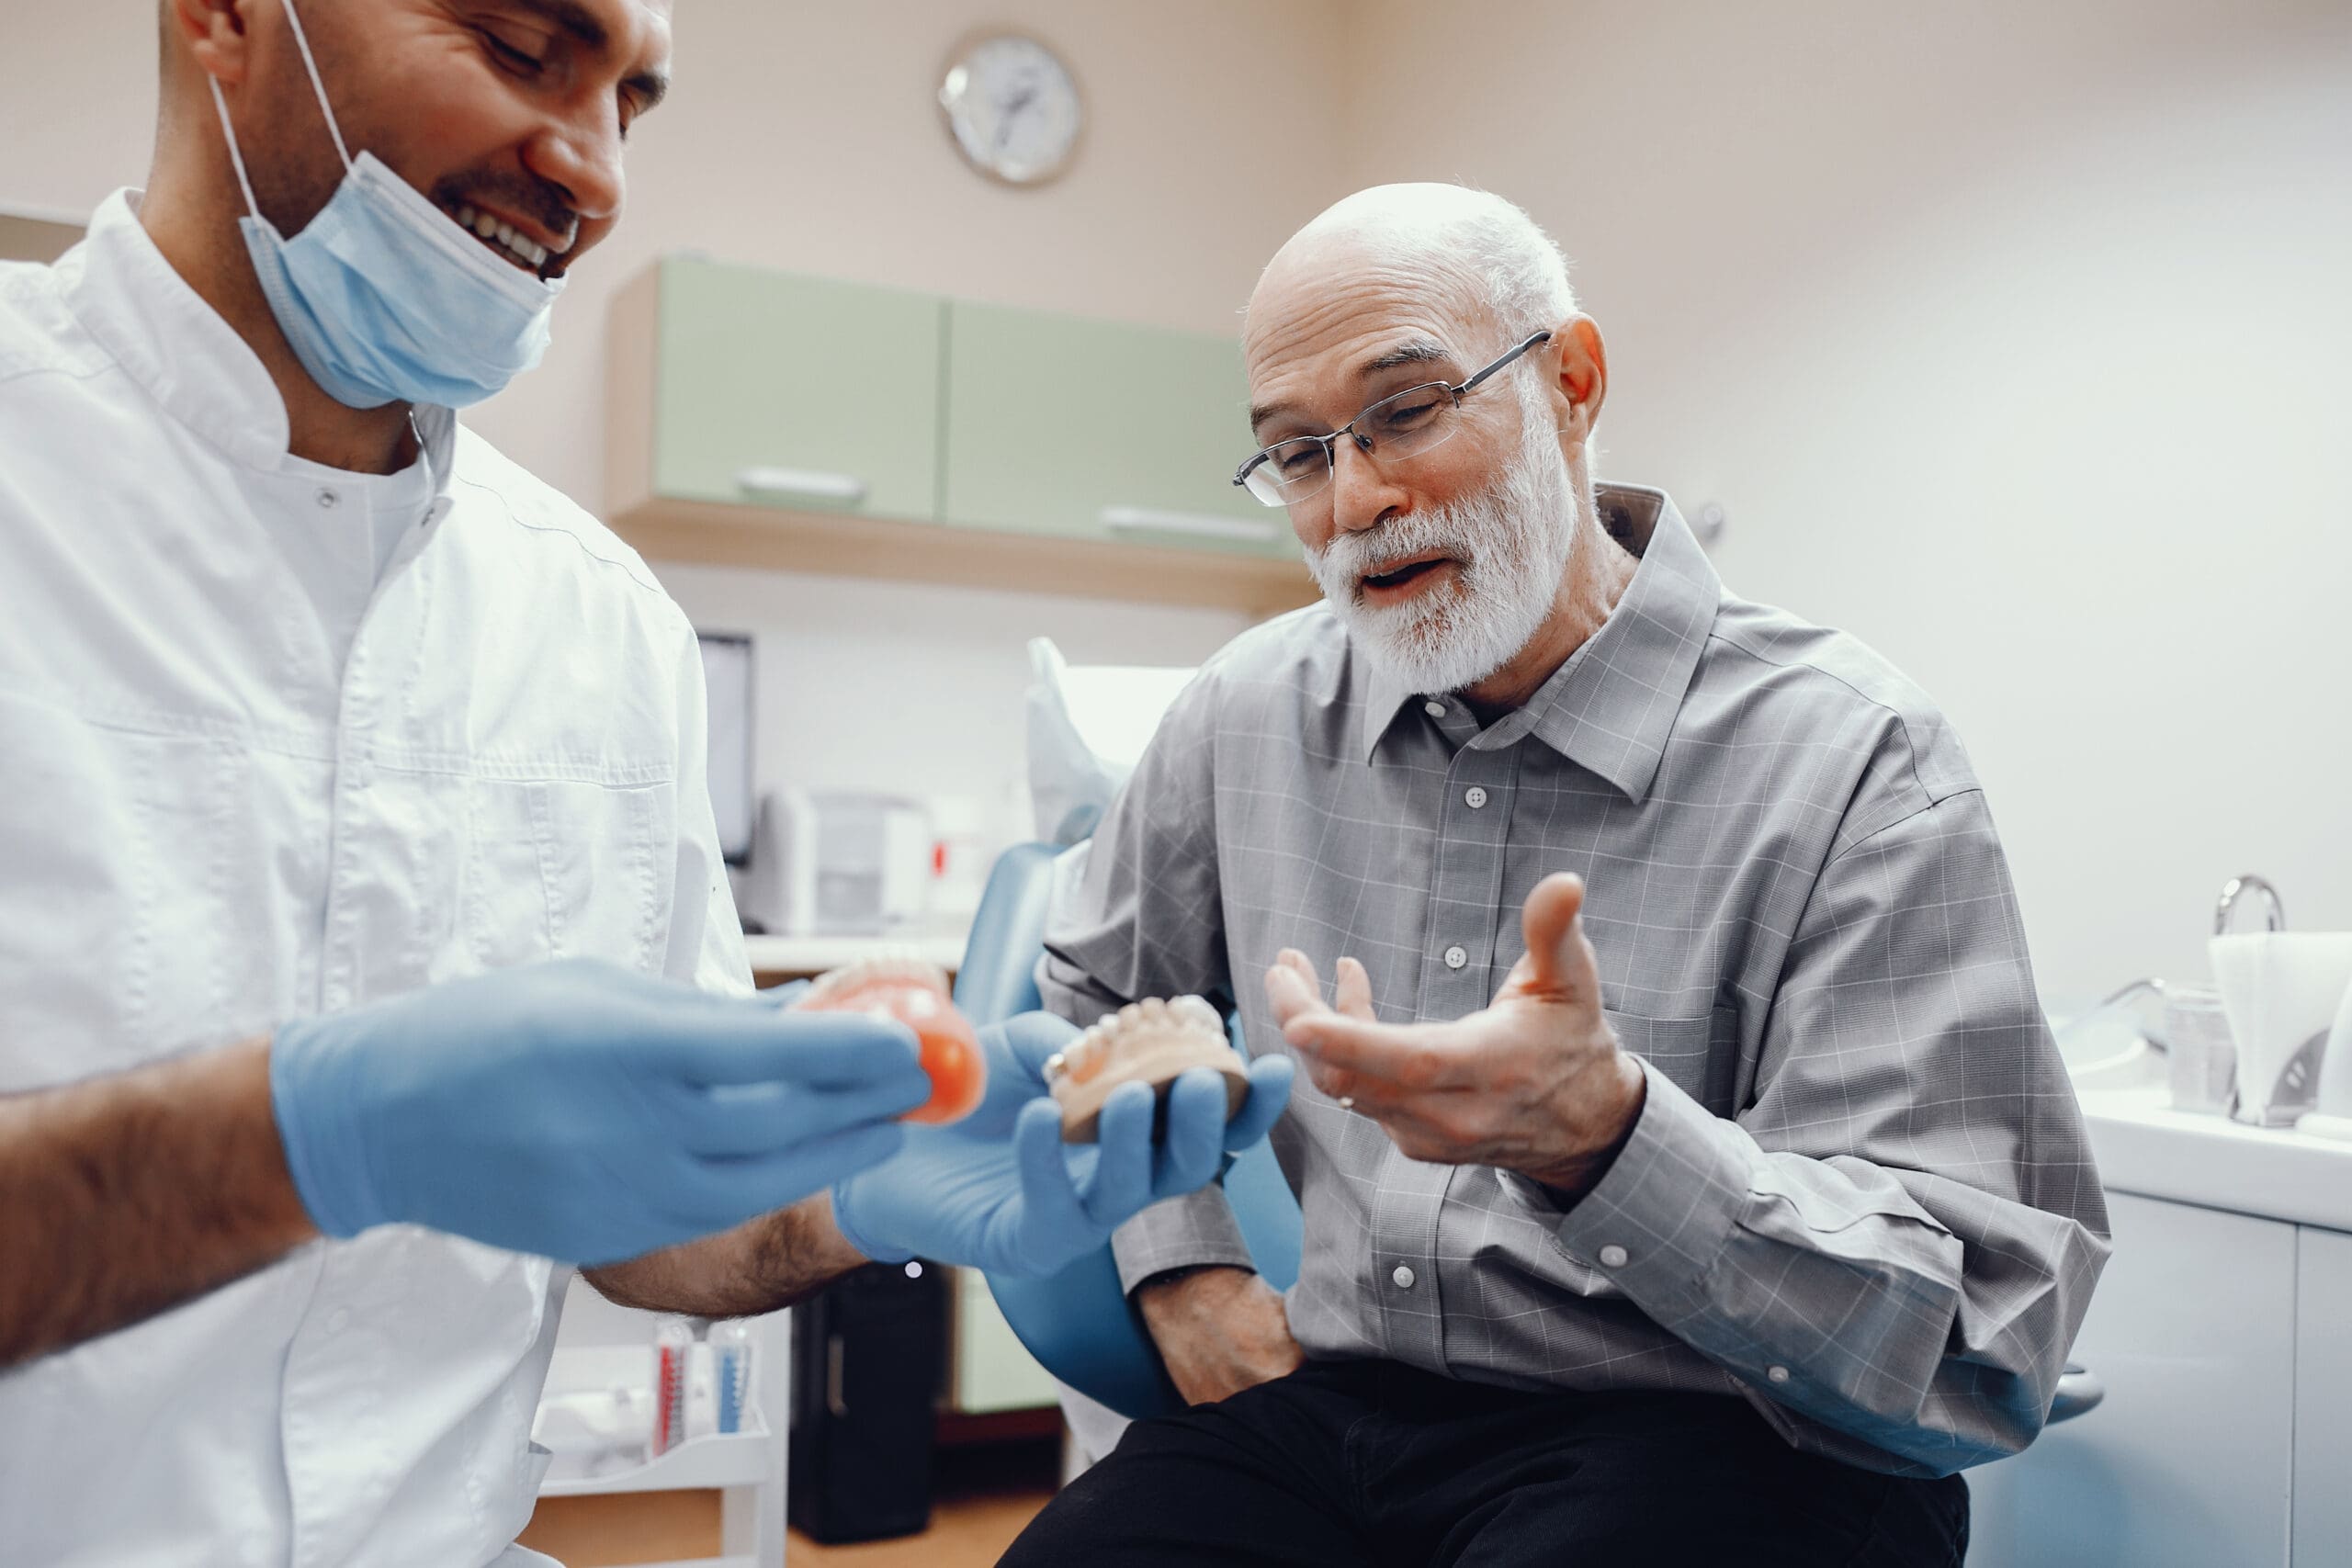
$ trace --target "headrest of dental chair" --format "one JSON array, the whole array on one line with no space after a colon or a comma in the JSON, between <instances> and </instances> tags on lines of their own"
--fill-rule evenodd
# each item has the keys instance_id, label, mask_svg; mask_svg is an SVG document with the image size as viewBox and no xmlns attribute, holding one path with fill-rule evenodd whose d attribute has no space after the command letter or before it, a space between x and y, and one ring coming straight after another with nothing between
<instances>
[{"instance_id":1,"label":"headrest of dental chair","mask_svg":"<svg viewBox=\"0 0 2352 1568\"><path fill-rule=\"evenodd\" d=\"M1035 965L1041 948L1055 879L1054 863L1062 852L1052 844L1031 842L1013 846L1000 854L985 887L953 994L958 1009L976 1024L998 1022L1039 1007L1041 998L1035 979Z\"/></svg>"}]
</instances>

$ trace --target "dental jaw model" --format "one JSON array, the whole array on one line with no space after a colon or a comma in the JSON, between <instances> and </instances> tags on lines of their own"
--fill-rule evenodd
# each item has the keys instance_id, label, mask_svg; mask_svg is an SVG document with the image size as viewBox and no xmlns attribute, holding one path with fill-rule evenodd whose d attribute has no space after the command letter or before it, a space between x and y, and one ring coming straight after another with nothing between
<instances>
[{"instance_id":1,"label":"dental jaw model","mask_svg":"<svg viewBox=\"0 0 2352 1568\"><path fill-rule=\"evenodd\" d=\"M861 962L821 976L794 1005L797 1010L862 1012L904 1024L915 1033L920 1043L922 1067L933 1083L932 1098L900 1120L928 1124L957 1122L978 1107L986 1094L986 1064L973 1027L954 1006L945 974L935 965L912 958L883 957Z\"/></svg>"},{"instance_id":2,"label":"dental jaw model","mask_svg":"<svg viewBox=\"0 0 2352 1568\"><path fill-rule=\"evenodd\" d=\"M1238 1112L1250 1089L1246 1063L1228 1042L1222 1019L1213 1006L1197 996L1182 996L1170 1000L1150 998L1129 1005L1102 1019L1046 1062L1044 1070L1051 1093L1062 1111L1064 1142L1073 1144L1096 1142L1102 1104L1114 1089L1131 1081L1149 1084L1163 1105L1171 1083L1184 1072L1197 1066L1214 1069L1225 1078L1227 1118Z\"/></svg>"}]
</instances>

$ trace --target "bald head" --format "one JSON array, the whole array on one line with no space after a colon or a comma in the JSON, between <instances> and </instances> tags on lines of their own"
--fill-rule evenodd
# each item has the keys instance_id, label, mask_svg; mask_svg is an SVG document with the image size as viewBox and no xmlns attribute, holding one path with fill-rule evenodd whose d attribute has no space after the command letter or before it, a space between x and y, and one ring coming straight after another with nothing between
<instances>
[{"instance_id":1,"label":"bald head","mask_svg":"<svg viewBox=\"0 0 2352 1568\"><path fill-rule=\"evenodd\" d=\"M1491 193L1446 183L1411 183L1371 186L1329 207L1293 235L1269 263L1250 300L1244 349L1275 341L1315 299L1362 283L1390 298L1416 296L1434 313L1448 317L1496 351L1533 330L1554 326L1577 311L1565 259L1556 244L1520 207Z\"/></svg>"}]
</instances>

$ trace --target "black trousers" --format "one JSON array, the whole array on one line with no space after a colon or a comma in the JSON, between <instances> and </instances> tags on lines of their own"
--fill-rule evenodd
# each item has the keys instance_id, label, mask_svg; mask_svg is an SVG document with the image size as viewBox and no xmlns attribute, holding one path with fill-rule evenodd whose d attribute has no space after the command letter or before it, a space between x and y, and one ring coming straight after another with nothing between
<instances>
[{"instance_id":1,"label":"black trousers","mask_svg":"<svg viewBox=\"0 0 2352 1568\"><path fill-rule=\"evenodd\" d=\"M1051 1502L1001 1559L1001 1568L1135 1568L1170 1564L1505 1568L1509 1565L1738 1565L1742 1568L1959 1568L1967 1538L1967 1487L1958 1476L1926 1481L1881 1475L1792 1450L1742 1400L1702 1394L1521 1393L1457 1382L1382 1360L1312 1362L1296 1374L1172 1417L1136 1423L1115 1450Z\"/></svg>"}]
</instances>

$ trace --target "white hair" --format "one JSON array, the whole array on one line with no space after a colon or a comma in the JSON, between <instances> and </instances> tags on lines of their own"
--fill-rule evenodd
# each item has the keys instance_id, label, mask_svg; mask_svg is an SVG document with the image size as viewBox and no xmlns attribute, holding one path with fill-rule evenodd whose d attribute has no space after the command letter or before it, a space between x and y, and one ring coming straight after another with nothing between
<instances>
[{"instance_id":1,"label":"white hair","mask_svg":"<svg viewBox=\"0 0 2352 1568\"><path fill-rule=\"evenodd\" d=\"M1378 186L1357 192L1325 209L1301 230L1292 243L1342 237L1375 250L1383 260L1419 267L1434 281L1456 287L1491 314L1498 336L1497 354L1532 332L1556 326L1577 310L1565 254L1550 235L1520 206L1493 193L1456 184L1421 183Z\"/></svg>"},{"instance_id":2,"label":"white hair","mask_svg":"<svg viewBox=\"0 0 2352 1568\"><path fill-rule=\"evenodd\" d=\"M1491 193L1472 190L1479 204L1458 220L1452 238L1468 253L1465 263L1478 274L1485 299L1505 340L1497 346L1498 354L1528 333L1555 326L1577 310L1566 261L1557 243L1519 206Z\"/></svg>"}]
</instances>

